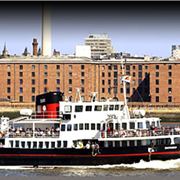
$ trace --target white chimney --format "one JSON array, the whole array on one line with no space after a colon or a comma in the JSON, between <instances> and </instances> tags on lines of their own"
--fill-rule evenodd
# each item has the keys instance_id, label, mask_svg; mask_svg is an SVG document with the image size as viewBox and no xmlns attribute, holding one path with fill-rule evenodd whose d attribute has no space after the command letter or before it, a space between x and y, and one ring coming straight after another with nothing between
<instances>
[{"instance_id":1,"label":"white chimney","mask_svg":"<svg viewBox=\"0 0 180 180\"><path fill-rule=\"evenodd\" d=\"M52 56L51 49L51 21L50 8L47 3L43 3L42 14L42 55L45 56L51 57Z\"/></svg>"}]
</instances>

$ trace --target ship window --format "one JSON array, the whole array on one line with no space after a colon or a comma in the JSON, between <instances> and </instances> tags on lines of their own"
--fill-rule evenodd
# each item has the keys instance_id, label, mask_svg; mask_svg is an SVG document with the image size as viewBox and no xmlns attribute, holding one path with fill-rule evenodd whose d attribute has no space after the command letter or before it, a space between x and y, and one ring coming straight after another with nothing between
<instances>
[{"instance_id":1,"label":"ship window","mask_svg":"<svg viewBox=\"0 0 180 180\"><path fill-rule=\"evenodd\" d=\"M168 145L166 144L170 145L171 143L171 139L169 138L167 139L165 139L165 145Z\"/></svg>"},{"instance_id":2,"label":"ship window","mask_svg":"<svg viewBox=\"0 0 180 180\"><path fill-rule=\"evenodd\" d=\"M9 141L11 149L12 147L13 149L13 141Z\"/></svg>"},{"instance_id":3,"label":"ship window","mask_svg":"<svg viewBox=\"0 0 180 180\"><path fill-rule=\"evenodd\" d=\"M33 142L33 148L37 148L37 142Z\"/></svg>"},{"instance_id":4,"label":"ship window","mask_svg":"<svg viewBox=\"0 0 180 180\"><path fill-rule=\"evenodd\" d=\"M95 123L92 123L91 126L91 130L95 130Z\"/></svg>"},{"instance_id":5,"label":"ship window","mask_svg":"<svg viewBox=\"0 0 180 180\"><path fill-rule=\"evenodd\" d=\"M92 111L92 106L86 106L86 109L84 110L88 111Z\"/></svg>"},{"instance_id":6,"label":"ship window","mask_svg":"<svg viewBox=\"0 0 180 180\"><path fill-rule=\"evenodd\" d=\"M116 130L120 130L120 123L115 123L115 128Z\"/></svg>"},{"instance_id":7,"label":"ship window","mask_svg":"<svg viewBox=\"0 0 180 180\"><path fill-rule=\"evenodd\" d=\"M127 141L122 141L122 147L127 147Z\"/></svg>"},{"instance_id":8,"label":"ship window","mask_svg":"<svg viewBox=\"0 0 180 180\"><path fill-rule=\"evenodd\" d=\"M137 140L137 146L141 146L141 140Z\"/></svg>"},{"instance_id":9,"label":"ship window","mask_svg":"<svg viewBox=\"0 0 180 180\"><path fill-rule=\"evenodd\" d=\"M51 148L55 148L55 142L51 142Z\"/></svg>"},{"instance_id":10,"label":"ship window","mask_svg":"<svg viewBox=\"0 0 180 180\"><path fill-rule=\"evenodd\" d=\"M29 140L27 143L27 147L30 148L31 148L31 142Z\"/></svg>"},{"instance_id":11,"label":"ship window","mask_svg":"<svg viewBox=\"0 0 180 180\"><path fill-rule=\"evenodd\" d=\"M89 130L89 124L87 123L85 123L85 130Z\"/></svg>"},{"instance_id":12,"label":"ship window","mask_svg":"<svg viewBox=\"0 0 180 180\"><path fill-rule=\"evenodd\" d=\"M155 126L155 121L152 121L151 125L154 126Z\"/></svg>"},{"instance_id":13,"label":"ship window","mask_svg":"<svg viewBox=\"0 0 180 180\"><path fill-rule=\"evenodd\" d=\"M74 124L74 130L77 131L78 129L78 124Z\"/></svg>"},{"instance_id":14,"label":"ship window","mask_svg":"<svg viewBox=\"0 0 180 180\"><path fill-rule=\"evenodd\" d=\"M103 107L103 111L108 111L108 105L104 105Z\"/></svg>"},{"instance_id":15,"label":"ship window","mask_svg":"<svg viewBox=\"0 0 180 180\"><path fill-rule=\"evenodd\" d=\"M108 141L105 141L104 143L104 147L108 147Z\"/></svg>"},{"instance_id":16,"label":"ship window","mask_svg":"<svg viewBox=\"0 0 180 180\"><path fill-rule=\"evenodd\" d=\"M63 141L63 147L66 148L67 146L67 141Z\"/></svg>"},{"instance_id":17,"label":"ship window","mask_svg":"<svg viewBox=\"0 0 180 180\"><path fill-rule=\"evenodd\" d=\"M164 143L164 139L156 139L156 145L163 145Z\"/></svg>"},{"instance_id":18,"label":"ship window","mask_svg":"<svg viewBox=\"0 0 180 180\"><path fill-rule=\"evenodd\" d=\"M37 108L37 113L41 113L41 105L38 105Z\"/></svg>"},{"instance_id":19,"label":"ship window","mask_svg":"<svg viewBox=\"0 0 180 180\"><path fill-rule=\"evenodd\" d=\"M177 138L174 138L174 143L176 144L180 144L180 138L179 137L175 137Z\"/></svg>"},{"instance_id":20,"label":"ship window","mask_svg":"<svg viewBox=\"0 0 180 180\"><path fill-rule=\"evenodd\" d=\"M122 104L120 107L120 111L122 111L124 107Z\"/></svg>"},{"instance_id":21,"label":"ship window","mask_svg":"<svg viewBox=\"0 0 180 180\"><path fill-rule=\"evenodd\" d=\"M119 110L119 105L115 105L115 110Z\"/></svg>"},{"instance_id":22,"label":"ship window","mask_svg":"<svg viewBox=\"0 0 180 180\"><path fill-rule=\"evenodd\" d=\"M119 141L115 141L115 147L120 147L120 142Z\"/></svg>"},{"instance_id":23,"label":"ship window","mask_svg":"<svg viewBox=\"0 0 180 180\"><path fill-rule=\"evenodd\" d=\"M75 112L82 112L83 110L83 106L81 105L77 106L75 106Z\"/></svg>"},{"instance_id":24,"label":"ship window","mask_svg":"<svg viewBox=\"0 0 180 180\"><path fill-rule=\"evenodd\" d=\"M71 131L72 130L72 126L73 125L69 124L67 126L67 131Z\"/></svg>"},{"instance_id":25,"label":"ship window","mask_svg":"<svg viewBox=\"0 0 180 180\"><path fill-rule=\"evenodd\" d=\"M135 129L135 123L134 122L130 122L130 129Z\"/></svg>"},{"instance_id":26,"label":"ship window","mask_svg":"<svg viewBox=\"0 0 180 180\"><path fill-rule=\"evenodd\" d=\"M45 148L49 148L49 142L45 142Z\"/></svg>"},{"instance_id":27,"label":"ship window","mask_svg":"<svg viewBox=\"0 0 180 180\"><path fill-rule=\"evenodd\" d=\"M104 122L103 125L102 129L104 132L106 125Z\"/></svg>"},{"instance_id":28,"label":"ship window","mask_svg":"<svg viewBox=\"0 0 180 180\"><path fill-rule=\"evenodd\" d=\"M72 112L72 106L68 105L64 106L64 109L65 113L69 113Z\"/></svg>"},{"instance_id":29,"label":"ship window","mask_svg":"<svg viewBox=\"0 0 180 180\"><path fill-rule=\"evenodd\" d=\"M62 124L61 127L61 131L65 131L65 124Z\"/></svg>"},{"instance_id":30,"label":"ship window","mask_svg":"<svg viewBox=\"0 0 180 180\"><path fill-rule=\"evenodd\" d=\"M100 147L105 147L105 142L103 141L98 142L100 143L100 145L99 143Z\"/></svg>"},{"instance_id":31,"label":"ship window","mask_svg":"<svg viewBox=\"0 0 180 180\"><path fill-rule=\"evenodd\" d=\"M146 140L142 140L142 145L145 146L146 144Z\"/></svg>"},{"instance_id":32,"label":"ship window","mask_svg":"<svg viewBox=\"0 0 180 180\"><path fill-rule=\"evenodd\" d=\"M135 146L135 142L133 141L129 141L129 146L131 147Z\"/></svg>"},{"instance_id":33,"label":"ship window","mask_svg":"<svg viewBox=\"0 0 180 180\"><path fill-rule=\"evenodd\" d=\"M168 139L157 139L156 141L156 145L170 145L171 141L169 137Z\"/></svg>"},{"instance_id":34,"label":"ship window","mask_svg":"<svg viewBox=\"0 0 180 180\"><path fill-rule=\"evenodd\" d=\"M157 126L159 129L160 125L160 122L158 120L157 122Z\"/></svg>"},{"instance_id":35,"label":"ship window","mask_svg":"<svg viewBox=\"0 0 180 180\"><path fill-rule=\"evenodd\" d=\"M100 130L101 128L101 124L99 122L97 125L97 130Z\"/></svg>"},{"instance_id":36,"label":"ship window","mask_svg":"<svg viewBox=\"0 0 180 180\"><path fill-rule=\"evenodd\" d=\"M43 142L39 142L39 148L43 148Z\"/></svg>"},{"instance_id":37,"label":"ship window","mask_svg":"<svg viewBox=\"0 0 180 180\"><path fill-rule=\"evenodd\" d=\"M138 122L138 129L142 129L143 127L143 123L142 122Z\"/></svg>"},{"instance_id":38,"label":"ship window","mask_svg":"<svg viewBox=\"0 0 180 180\"><path fill-rule=\"evenodd\" d=\"M25 142L23 140L21 143L21 147L24 148L25 148Z\"/></svg>"},{"instance_id":39,"label":"ship window","mask_svg":"<svg viewBox=\"0 0 180 180\"><path fill-rule=\"evenodd\" d=\"M63 114L63 120L71 120L71 114Z\"/></svg>"},{"instance_id":40,"label":"ship window","mask_svg":"<svg viewBox=\"0 0 180 180\"><path fill-rule=\"evenodd\" d=\"M146 145L151 145L152 143L149 139L147 140L146 141ZM153 144L154 144L155 143L153 143Z\"/></svg>"},{"instance_id":41,"label":"ship window","mask_svg":"<svg viewBox=\"0 0 180 180\"><path fill-rule=\"evenodd\" d=\"M113 142L112 141L108 141L108 147L113 147Z\"/></svg>"},{"instance_id":42,"label":"ship window","mask_svg":"<svg viewBox=\"0 0 180 180\"><path fill-rule=\"evenodd\" d=\"M57 141L57 147L60 148L61 146L61 141Z\"/></svg>"},{"instance_id":43,"label":"ship window","mask_svg":"<svg viewBox=\"0 0 180 180\"><path fill-rule=\"evenodd\" d=\"M101 111L102 110L102 106L98 105L96 105L94 109L96 111Z\"/></svg>"},{"instance_id":44,"label":"ship window","mask_svg":"<svg viewBox=\"0 0 180 180\"><path fill-rule=\"evenodd\" d=\"M81 122L79 125L79 130L83 130L83 124Z\"/></svg>"},{"instance_id":45,"label":"ship window","mask_svg":"<svg viewBox=\"0 0 180 180\"><path fill-rule=\"evenodd\" d=\"M110 111L114 110L114 105L110 105L109 108Z\"/></svg>"},{"instance_id":46,"label":"ship window","mask_svg":"<svg viewBox=\"0 0 180 180\"><path fill-rule=\"evenodd\" d=\"M149 130L150 126L150 122L148 121L146 121L146 128L148 128Z\"/></svg>"},{"instance_id":47,"label":"ship window","mask_svg":"<svg viewBox=\"0 0 180 180\"><path fill-rule=\"evenodd\" d=\"M127 128L127 123L122 123L122 127L125 131Z\"/></svg>"}]
</instances>

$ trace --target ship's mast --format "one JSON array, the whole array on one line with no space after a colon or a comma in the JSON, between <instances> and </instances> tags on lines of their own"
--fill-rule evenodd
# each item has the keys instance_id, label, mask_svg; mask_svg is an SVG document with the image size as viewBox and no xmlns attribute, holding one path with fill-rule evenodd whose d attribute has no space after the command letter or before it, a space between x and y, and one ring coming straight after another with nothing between
<instances>
[{"instance_id":1,"label":"ship's mast","mask_svg":"<svg viewBox=\"0 0 180 180\"><path fill-rule=\"evenodd\" d=\"M82 102L81 91L81 89L80 88L76 88L76 94L75 101L78 102Z\"/></svg>"},{"instance_id":2,"label":"ship's mast","mask_svg":"<svg viewBox=\"0 0 180 180\"><path fill-rule=\"evenodd\" d=\"M124 78L125 76L125 70L123 62L123 59L121 62L122 73L122 77L123 89L124 101L125 107L124 105L125 117L128 119L130 119L130 116L127 103L126 88L126 83L127 83Z\"/></svg>"}]
</instances>

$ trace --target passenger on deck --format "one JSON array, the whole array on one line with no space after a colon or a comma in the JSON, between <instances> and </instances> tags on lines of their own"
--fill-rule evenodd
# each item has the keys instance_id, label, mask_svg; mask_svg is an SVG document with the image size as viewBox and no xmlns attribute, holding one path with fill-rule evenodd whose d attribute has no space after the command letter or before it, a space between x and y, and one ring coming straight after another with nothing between
<instances>
[{"instance_id":1,"label":"passenger on deck","mask_svg":"<svg viewBox=\"0 0 180 180\"><path fill-rule=\"evenodd\" d=\"M90 149L90 141L88 141L85 147L87 148L85 149Z\"/></svg>"}]
</instances>

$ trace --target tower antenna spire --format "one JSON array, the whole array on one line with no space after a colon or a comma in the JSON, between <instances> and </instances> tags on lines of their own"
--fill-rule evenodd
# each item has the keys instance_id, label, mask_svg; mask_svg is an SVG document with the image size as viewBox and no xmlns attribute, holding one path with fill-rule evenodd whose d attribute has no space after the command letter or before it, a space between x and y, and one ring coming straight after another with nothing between
<instances>
[{"instance_id":1,"label":"tower antenna spire","mask_svg":"<svg viewBox=\"0 0 180 180\"><path fill-rule=\"evenodd\" d=\"M43 2L42 5L42 55L45 56L51 57L52 53L51 52L51 14L50 9L51 9L48 3L47 2Z\"/></svg>"}]
</instances>

